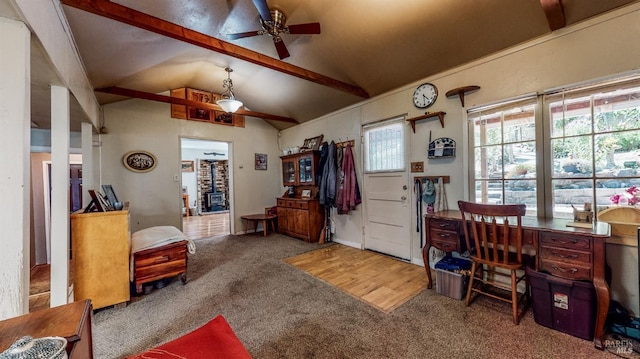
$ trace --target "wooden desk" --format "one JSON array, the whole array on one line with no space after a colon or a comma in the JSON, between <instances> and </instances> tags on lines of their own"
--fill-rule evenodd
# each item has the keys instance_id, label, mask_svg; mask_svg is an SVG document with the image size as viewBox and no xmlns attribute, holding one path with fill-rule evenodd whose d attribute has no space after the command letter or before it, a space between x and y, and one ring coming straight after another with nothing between
<instances>
[{"instance_id":1,"label":"wooden desk","mask_svg":"<svg viewBox=\"0 0 640 359\"><path fill-rule=\"evenodd\" d=\"M597 299L597 309L594 336L594 346L603 350L603 341L604 327L610 300L609 288L605 279L605 243L610 234L610 229L607 223L597 222L593 229L570 227L565 226L570 220L552 219L554 220L525 217L523 221L523 244L532 248L536 251L535 269L545 271L555 276L572 280L587 280L593 283L596 291ZM462 219L460 211L448 210L425 215L425 245L423 249L423 258L428 280L428 288L432 287L432 280L429 262L429 250L431 246L435 247L446 252L463 252L466 248L462 225Z\"/></svg>"},{"instance_id":2,"label":"wooden desk","mask_svg":"<svg viewBox=\"0 0 640 359\"><path fill-rule=\"evenodd\" d=\"M254 233L257 232L258 221L262 221L263 227L263 236L267 236L268 224L272 227L272 231L275 231L274 219L277 218L277 215L267 214L253 214L251 215L247 215L241 216L241 220L242 219L247 222L252 222L254 229ZM245 233L248 233L248 224L245 224Z\"/></svg>"},{"instance_id":3,"label":"wooden desk","mask_svg":"<svg viewBox=\"0 0 640 359\"><path fill-rule=\"evenodd\" d=\"M90 300L84 300L56 307L38 311L17 317L0 321L0 352L5 350L18 339L24 336L30 336L34 338L40 338L50 336L64 337L67 341L67 351L69 359L88 359L93 358L91 324L92 306Z\"/></svg>"}]
</instances>

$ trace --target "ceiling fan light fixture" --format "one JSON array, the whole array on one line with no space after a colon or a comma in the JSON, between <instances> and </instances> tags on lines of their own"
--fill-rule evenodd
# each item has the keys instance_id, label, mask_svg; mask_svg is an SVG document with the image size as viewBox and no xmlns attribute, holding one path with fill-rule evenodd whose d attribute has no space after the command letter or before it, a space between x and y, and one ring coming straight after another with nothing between
<instances>
[{"instance_id":1,"label":"ceiling fan light fixture","mask_svg":"<svg viewBox=\"0 0 640 359\"><path fill-rule=\"evenodd\" d=\"M226 90L222 94L220 100L216 101L216 104L220 106L225 112L230 113L234 113L244 104L240 101L236 100L232 90L233 88L233 84L229 74L234 70L226 66L225 70L228 75L227 79L223 80L223 86Z\"/></svg>"}]
</instances>

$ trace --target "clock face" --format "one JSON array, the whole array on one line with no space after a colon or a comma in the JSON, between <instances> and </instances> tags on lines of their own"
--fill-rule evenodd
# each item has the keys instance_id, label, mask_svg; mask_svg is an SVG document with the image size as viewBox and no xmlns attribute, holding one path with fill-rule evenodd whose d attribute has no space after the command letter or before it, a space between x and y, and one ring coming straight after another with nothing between
<instances>
[{"instance_id":1,"label":"clock face","mask_svg":"<svg viewBox=\"0 0 640 359\"><path fill-rule=\"evenodd\" d=\"M426 108L431 106L436 100L438 93L437 89L434 85L429 83L425 83L416 88L413 95L413 101L414 105L418 108Z\"/></svg>"}]
</instances>

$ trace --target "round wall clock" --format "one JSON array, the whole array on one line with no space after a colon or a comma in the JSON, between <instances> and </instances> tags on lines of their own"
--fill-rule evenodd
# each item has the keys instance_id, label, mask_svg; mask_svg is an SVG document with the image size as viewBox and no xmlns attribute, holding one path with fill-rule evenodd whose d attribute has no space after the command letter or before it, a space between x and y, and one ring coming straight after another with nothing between
<instances>
[{"instance_id":1,"label":"round wall clock","mask_svg":"<svg viewBox=\"0 0 640 359\"><path fill-rule=\"evenodd\" d=\"M416 88L413 95L413 102L416 107L421 109L430 107L436 101L438 94L437 87L430 83L424 83Z\"/></svg>"},{"instance_id":2,"label":"round wall clock","mask_svg":"<svg viewBox=\"0 0 640 359\"><path fill-rule=\"evenodd\" d=\"M150 171L156 167L157 161L156 157L152 154L148 152L138 150L129 152L123 156L123 163L126 168L132 171L137 172L146 172Z\"/></svg>"}]
</instances>

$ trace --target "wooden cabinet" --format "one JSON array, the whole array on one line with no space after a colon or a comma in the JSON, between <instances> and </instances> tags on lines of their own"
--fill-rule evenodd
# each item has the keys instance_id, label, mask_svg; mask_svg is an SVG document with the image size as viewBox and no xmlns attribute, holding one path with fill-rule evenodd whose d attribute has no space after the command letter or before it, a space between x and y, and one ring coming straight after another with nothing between
<instances>
[{"instance_id":1,"label":"wooden cabinet","mask_svg":"<svg viewBox=\"0 0 640 359\"><path fill-rule=\"evenodd\" d=\"M285 198L277 198L277 205L278 227L281 233L305 240L307 242L315 242L319 241L322 228L324 224L324 209L319 203L317 199Z\"/></svg>"},{"instance_id":2,"label":"wooden cabinet","mask_svg":"<svg viewBox=\"0 0 640 359\"><path fill-rule=\"evenodd\" d=\"M130 239L129 210L125 209L120 211L81 213L77 212L71 215L72 268L75 300L91 299L94 309L121 303L125 303L130 300L129 273Z\"/></svg>"},{"instance_id":3,"label":"wooden cabinet","mask_svg":"<svg viewBox=\"0 0 640 359\"><path fill-rule=\"evenodd\" d=\"M315 186L317 185L315 176L319 162L320 152L318 151L308 151L300 153L294 154L281 157L283 174L283 186Z\"/></svg>"},{"instance_id":4,"label":"wooden cabinet","mask_svg":"<svg viewBox=\"0 0 640 359\"><path fill-rule=\"evenodd\" d=\"M19 338L26 336L37 338L52 336L64 337L67 341L67 353L69 359L88 359L93 358L93 353L91 323L92 310L90 301L84 300L38 311L13 318L0 321L0 352L4 351Z\"/></svg>"}]
</instances>

